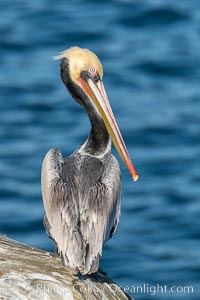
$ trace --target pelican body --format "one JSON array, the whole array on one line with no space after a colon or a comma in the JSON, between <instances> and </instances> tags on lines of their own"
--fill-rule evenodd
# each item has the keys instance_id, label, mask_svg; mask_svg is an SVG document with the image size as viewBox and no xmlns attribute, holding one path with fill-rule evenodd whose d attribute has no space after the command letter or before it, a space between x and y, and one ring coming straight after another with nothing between
<instances>
[{"instance_id":1,"label":"pelican body","mask_svg":"<svg viewBox=\"0 0 200 300\"><path fill-rule=\"evenodd\" d=\"M73 273L90 274L98 270L103 244L112 237L116 230L119 220L121 200L121 179L120 168L117 160L111 152L111 138L123 161L136 181L138 176L133 166L111 108L102 82L103 70L101 63L95 54L88 50L77 47L71 47L55 58L61 60L60 69L63 82L74 99L84 108L87 113L91 123L91 130L88 139L73 153L68 157L64 159L59 149L51 149L46 155L43 161L42 170L42 192L45 211L44 222L48 236L53 240L55 247L62 258L64 266L70 268Z\"/></svg>"}]
</instances>

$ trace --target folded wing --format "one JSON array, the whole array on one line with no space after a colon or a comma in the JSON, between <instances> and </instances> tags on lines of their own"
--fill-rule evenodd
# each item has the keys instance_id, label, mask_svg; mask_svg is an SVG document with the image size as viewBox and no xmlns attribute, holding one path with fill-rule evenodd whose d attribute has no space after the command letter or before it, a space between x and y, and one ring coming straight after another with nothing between
<instances>
[{"instance_id":1,"label":"folded wing","mask_svg":"<svg viewBox=\"0 0 200 300\"><path fill-rule=\"evenodd\" d=\"M121 187L120 172L118 163L112 154L107 154L103 160L87 155L82 155L77 152L64 160L61 153L58 149L51 149L44 158L42 169L42 192L46 216L46 220L48 235L54 240L58 247L58 251L62 257L65 265L71 268L74 273L80 273L85 274L97 271L99 263L99 258L102 253L102 246L104 242L110 238L116 229L118 223L121 198Z\"/></svg>"}]
</instances>

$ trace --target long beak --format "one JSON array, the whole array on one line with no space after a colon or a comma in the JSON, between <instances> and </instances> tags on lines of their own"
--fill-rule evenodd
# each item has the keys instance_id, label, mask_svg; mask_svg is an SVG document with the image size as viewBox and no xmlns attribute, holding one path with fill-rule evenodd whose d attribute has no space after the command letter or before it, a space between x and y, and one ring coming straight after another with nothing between
<instances>
[{"instance_id":1,"label":"long beak","mask_svg":"<svg viewBox=\"0 0 200 300\"><path fill-rule=\"evenodd\" d=\"M134 181L136 181L139 177L133 165L131 160L127 149L116 121L113 113L107 96L104 87L103 83L100 79L97 83L95 83L89 78L86 83L80 76L78 80L86 94L87 94L94 103L100 114L104 122L110 136L114 144L116 149L118 152L124 163L127 167L132 176Z\"/></svg>"}]
</instances>

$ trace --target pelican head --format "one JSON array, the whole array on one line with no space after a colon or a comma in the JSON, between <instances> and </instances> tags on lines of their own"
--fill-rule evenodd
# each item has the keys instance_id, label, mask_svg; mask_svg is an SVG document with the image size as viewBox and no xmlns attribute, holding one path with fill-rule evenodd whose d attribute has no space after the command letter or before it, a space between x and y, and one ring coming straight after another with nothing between
<instances>
[{"instance_id":1,"label":"pelican head","mask_svg":"<svg viewBox=\"0 0 200 300\"><path fill-rule=\"evenodd\" d=\"M84 106L85 102L89 101L94 106L96 110L100 115L114 144L117 151L130 172L135 182L139 178L132 163L118 126L111 108L103 83L102 79L103 75L103 68L100 61L96 55L88 49L84 49L77 47L71 47L65 51L61 54L55 57L55 59L62 59L61 64L61 74L63 81L71 94L80 104Z\"/></svg>"}]
</instances>

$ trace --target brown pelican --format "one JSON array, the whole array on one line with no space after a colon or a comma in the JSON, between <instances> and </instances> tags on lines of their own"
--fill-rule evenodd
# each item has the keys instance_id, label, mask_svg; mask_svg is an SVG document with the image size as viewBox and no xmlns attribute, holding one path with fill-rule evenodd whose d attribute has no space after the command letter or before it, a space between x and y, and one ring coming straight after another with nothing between
<instances>
[{"instance_id":1,"label":"brown pelican","mask_svg":"<svg viewBox=\"0 0 200 300\"><path fill-rule=\"evenodd\" d=\"M63 158L60 150L56 149L49 150L44 159L42 169L42 192L45 211L44 222L48 236L53 240L58 252L62 258L64 266L69 267L73 273L90 274L96 272L99 266L99 260L102 253L103 244L112 237L116 230L119 221L121 198L121 178L119 165L116 159L111 153L111 138L120 156L132 175L133 179L137 180L138 176L134 168L125 145L108 100L102 81L103 71L101 63L95 54L88 50L77 47L71 47L55 58L62 59L60 66L62 79L68 90L72 96L86 111L91 123L91 130L88 139L72 154L68 158Z\"/></svg>"}]
</instances>

